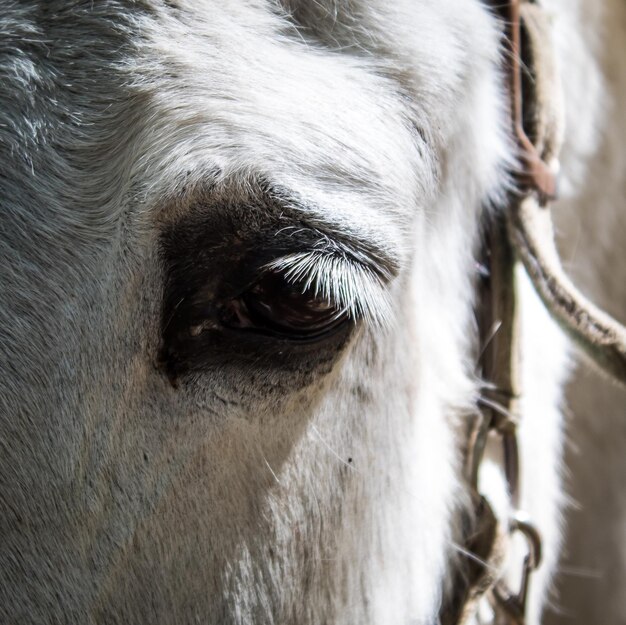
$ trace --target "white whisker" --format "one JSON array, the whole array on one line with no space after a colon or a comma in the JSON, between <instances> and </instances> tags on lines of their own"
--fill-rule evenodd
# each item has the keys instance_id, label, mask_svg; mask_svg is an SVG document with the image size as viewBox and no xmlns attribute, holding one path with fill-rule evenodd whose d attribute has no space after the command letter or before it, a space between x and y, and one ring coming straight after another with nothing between
<instances>
[{"instance_id":1,"label":"white whisker","mask_svg":"<svg viewBox=\"0 0 626 625\"><path fill-rule=\"evenodd\" d=\"M351 470L356 471L355 467L347 462L336 452L332 448L324 439L321 435L316 427L312 424L311 429L316 435L320 441L328 450L334 456L343 464Z\"/></svg>"},{"instance_id":2,"label":"white whisker","mask_svg":"<svg viewBox=\"0 0 626 625\"><path fill-rule=\"evenodd\" d=\"M456 552L481 565L495 573L499 572L497 568L480 558L470 551L452 541L449 543Z\"/></svg>"},{"instance_id":3,"label":"white whisker","mask_svg":"<svg viewBox=\"0 0 626 625\"><path fill-rule=\"evenodd\" d=\"M263 456L263 459L269 470L278 484L280 485L281 483L279 479L269 463L267 459Z\"/></svg>"}]
</instances>

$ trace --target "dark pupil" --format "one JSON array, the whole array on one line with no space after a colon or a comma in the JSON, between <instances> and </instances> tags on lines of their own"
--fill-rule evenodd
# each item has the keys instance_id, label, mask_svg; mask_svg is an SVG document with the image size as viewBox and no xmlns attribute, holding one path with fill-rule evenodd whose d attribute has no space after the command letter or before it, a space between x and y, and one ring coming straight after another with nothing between
<instances>
[{"instance_id":1,"label":"dark pupil","mask_svg":"<svg viewBox=\"0 0 626 625\"><path fill-rule=\"evenodd\" d=\"M303 290L302 285L289 283L282 274L275 272L268 272L246 292L226 306L223 317L223 323L229 327L254 330L290 338L314 338L330 331L347 319L348 315L323 298L318 296L311 290Z\"/></svg>"}]
</instances>

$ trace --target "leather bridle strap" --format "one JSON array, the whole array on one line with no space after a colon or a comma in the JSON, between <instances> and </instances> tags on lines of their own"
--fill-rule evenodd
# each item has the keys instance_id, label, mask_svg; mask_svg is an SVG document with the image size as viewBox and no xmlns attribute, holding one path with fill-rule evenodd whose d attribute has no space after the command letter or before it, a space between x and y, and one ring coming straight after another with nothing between
<instances>
[{"instance_id":1,"label":"leather bridle strap","mask_svg":"<svg viewBox=\"0 0 626 625\"><path fill-rule=\"evenodd\" d=\"M520 192L511 195L506 214L509 239L539 296L553 318L575 343L602 369L622 384L626 384L626 328L583 296L564 273L555 245L549 201L556 198L556 177L563 130L562 95L552 42L550 18L538 2L527 0L513 0L502 4L492 0L493 4L504 8L508 32L508 70L512 131L518 143L521 169L515 173Z\"/></svg>"},{"instance_id":2,"label":"leather bridle strap","mask_svg":"<svg viewBox=\"0 0 626 625\"><path fill-rule=\"evenodd\" d=\"M517 430L522 382L520 378L520 342L515 277L517 260L521 261L543 303L564 331L602 368L626 385L626 329L585 299L564 275L554 244L549 203L557 194L558 157L562 138L562 111L561 92L552 43L550 18L535 0L487 0L499 16L505 33L507 90L510 96L511 132L518 146L519 168L512 173L518 188L509 195L508 205L491 216L485 239L482 261L487 271L478 288L478 321L482 351L479 364L485 383L480 412L468 435L465 476L473 509L464 520L463 548L468 557L453 575L453 592L439 612L440 625L460 625L478 621L476 613L479 603L487 603L491 610L490 622L500 625L524 625L526 621L526 604L531 577L541 560L541 538L539 532L520 508ZM502 448L503 468L513 513L507 524L497 519L487 499L480 494L479 472L488 438L498 440ZM519 533L526 538L527 552L522 565L521 586L514 592L505 585L502 566L513 533Z\"/></svg>"}]
</instances>

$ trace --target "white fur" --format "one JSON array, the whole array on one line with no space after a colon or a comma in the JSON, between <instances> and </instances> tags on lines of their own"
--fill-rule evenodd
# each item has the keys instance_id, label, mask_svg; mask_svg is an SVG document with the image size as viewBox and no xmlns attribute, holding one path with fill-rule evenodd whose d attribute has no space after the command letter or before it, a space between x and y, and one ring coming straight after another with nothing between
<instances>
[{"instance_id":1,"label":"white fur","mask_svg":"<svg viewBox=\"0 0 626 625\"><path fill-rule=\"evenodd\" d=\"M465 420L475 409L481 386L475 374L476 338L472 312L480 220L484 208L501 201L513 153L507 140L497 21L481 3L462 0L186 2L134 4L94 2L67 9L24 2L0 18L0 76L7 89L0 96L0 148L3 162L0 323L3 352L0 495L7 504L0 555L0 621L44 623L431 624L460 549L454 542L466 496L460 478L460 446ZM287 228L322 229L329 245L273 260L269 265L306 281L357 318L367 317L342 351L277 374L271 367L236 360L184 376L175 389L158 366L165 273L162 232L191 217L231 220L243 231L261 230L273 217L258 197L268 189L283 202L277 219ZM537 625L559 547L560 389L567 369L565 344L526 284L522 289L526 354L523 426L524 502L547 538L546 563L533 584L529 625ZM365 242L381 255L378 274L358 257L337 255L332 232L357 250ZM576 13L555 3L555 13L564 19L563 41L578 28ZM508 513L487 468L485 486L503 517ZM590 150L595 136L591 127L572 152ZM513 578L520 561L508 562ZM598 106L590 93L587 110Z\"/></svg>"}]
</instances>

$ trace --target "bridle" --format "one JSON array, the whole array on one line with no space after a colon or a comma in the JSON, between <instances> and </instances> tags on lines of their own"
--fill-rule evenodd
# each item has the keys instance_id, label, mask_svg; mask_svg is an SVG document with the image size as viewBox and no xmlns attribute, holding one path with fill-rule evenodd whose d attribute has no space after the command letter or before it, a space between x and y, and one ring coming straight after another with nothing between
<instances>
[{"instance_id":1,"label":"bridle","mask_svg":"<svg viewBox=\"0 0 626 625\"><path fill-rule=\"evenodd\" d=\"M519 488L520 464L517 435L519 403L523 390L520 374L520 334L515 277L517 265L520 261L544 305L567 335L604 371L626 385L626 329L586 299L565 276L555 247L549 203L557 197L558 158L562 137L562 100L552 43L550 18L537 0L485 0L501 19L506 45L504 64L511 122L511 133L518 149L519 167L512 173L516 189L509 193L506 205L490 214L485 234L482 261L487 271L478 286L477 307L480 345L484 346L479 362L485 388L480 412L468 428L464 476L473 509L463 520L463 547L469 556L452 574L452 590L439 611L440 625L462 625L475 619L479 603L488 602L495 625L525 625L527 597L532 575L541 562L541 534L520 508ZM488 500L480 494L479 473L488 439L496 439L501 446L504 472L513 516L507 523L497 519ZM516 591L508 588L500 573L513 533L525 537L527 552L522 565L521 584Z\"/></svg>"}]
</instances>

